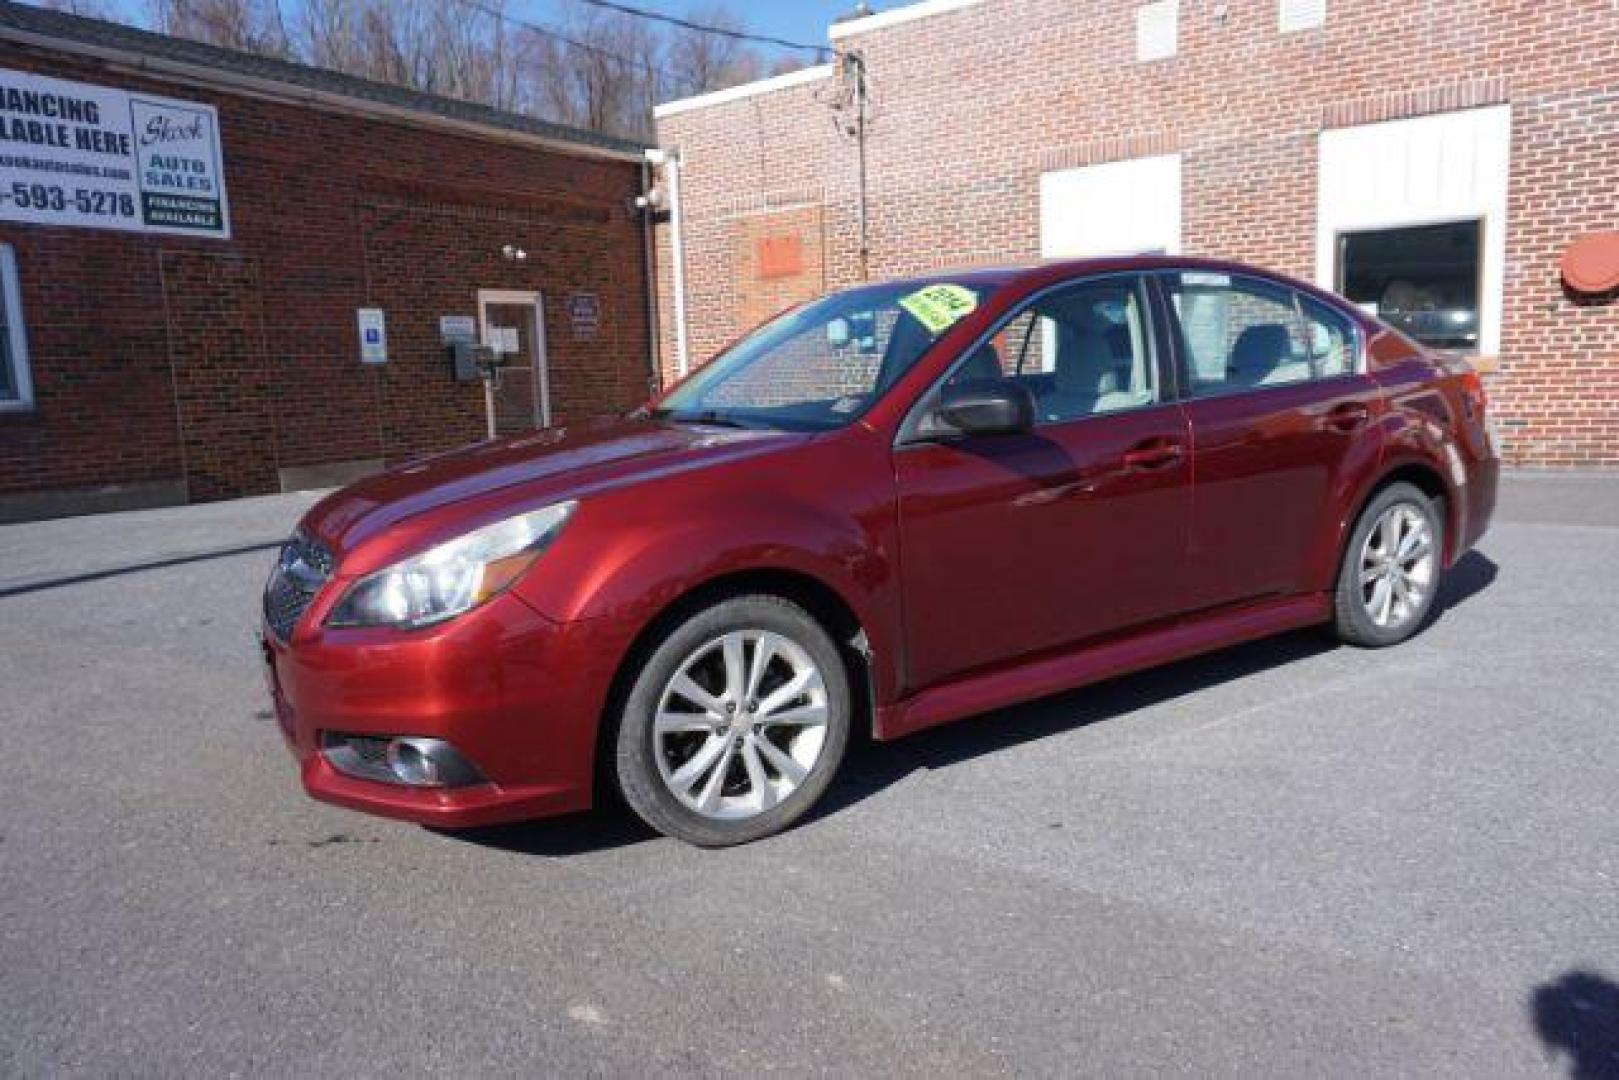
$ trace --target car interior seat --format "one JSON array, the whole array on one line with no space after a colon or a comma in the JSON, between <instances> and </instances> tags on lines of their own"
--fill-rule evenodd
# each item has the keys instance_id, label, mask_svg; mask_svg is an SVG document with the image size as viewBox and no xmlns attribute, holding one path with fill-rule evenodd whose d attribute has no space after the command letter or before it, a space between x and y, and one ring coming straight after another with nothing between
<instances>
[{"instance_id":1,"label":"car interior seat","mask_svg":"<svg viewBox=\"0 0 1619 1080\"><path fill-rule=\"evenodd\" d=\"M1126 392L1128 373L1121 379L1114 352L1105 334L1093 327L1058 323L1055 338L1055 351L1051 389L1039 397L1038 406L1043 418L1049 420L1066 419L1124 407L1133 402L1133 396Z\"/></svg>"},{"instance_id":2,"label":"car interior seat","mask_svg":"<svg viewBox=\"0 0 1619 1080\"><path fill-rule=\"evenodd\" d=\"M1272 385L1305 380L1311 376L1308 360L1294 357L1292 338L1287 327L1280 323L1264 323L1247 327L1239 334L1230 354L1227 371L1227 383L1245 387Z\"/></svg>"},{"instance_id":3,"label":"car interior seat","mask_svg":"<svg viewBox=\"0 0 1619 1080\"><path fill-rule=\"evenodd\" d=\"M1143 356L1132 347L1126 328L1123 355L1118 351L1113 332L1082 324L1057 323L1052 385L1050 391L1041 395L1038 404L1042 416L1049 420L1064 419L1121 410L1147 403L1152 398Z\"/></svg>"}]
</instances>

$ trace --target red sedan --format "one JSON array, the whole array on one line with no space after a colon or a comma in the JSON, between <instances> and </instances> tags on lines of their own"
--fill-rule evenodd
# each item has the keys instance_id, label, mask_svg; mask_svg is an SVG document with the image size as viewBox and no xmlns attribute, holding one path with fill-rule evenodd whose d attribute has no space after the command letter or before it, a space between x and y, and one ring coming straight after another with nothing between
<instances>
[{"instance_id":1,"label":"red sedan","mask_svg":"<svg viewBox=\"0 0 1619 1080\"><path fill-rule=\"evenodd\" d=\"M1487 528L1499 473L1478 376L1312 286L1231 263L1141 257L956 273L853 288L791 310L760 328L630 419L606 426L544 430L401 466L332 494L310 512L282 553L264 594L264 648L276 710L312 796L356 809L451 828L577 811L612 789L656 829L699 845L728 845L772 834L806 813L832 781L856 723L881 740L1240 641L1319 623L1356 646L1389 646L1417 632L1432 611L1442 574Z\"/></svg>"}]
</instances>

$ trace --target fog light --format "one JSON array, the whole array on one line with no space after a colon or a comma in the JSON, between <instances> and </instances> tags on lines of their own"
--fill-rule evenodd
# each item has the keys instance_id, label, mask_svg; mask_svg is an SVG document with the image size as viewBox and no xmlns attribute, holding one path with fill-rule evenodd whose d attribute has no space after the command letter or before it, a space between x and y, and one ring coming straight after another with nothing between
<instances>
[{"instance_id":1,"label":"fog light","mask_svg":"<svg viewBox=\"0 0 1619 1080\"><path fill-rule=\"evenodd\" d=\"M440 786L442 782L439 765L430 752L430 748L419 744L430 741L405 738L396 738L388 743L385 761L400 782L414 786Z\"/></svg>"},{"instance_id":2,"label":"fog light","mask_svg":"<svg viewBox=\"0 0 1619 1080\"><path fill-rule=\"evenodd\" d=\"M346 735L327 732L322 737L322 754L337 771L355 778L411 787L456 787L485 782L482 773L447 741L432 737Z\"/></svg>"}]
</instances>

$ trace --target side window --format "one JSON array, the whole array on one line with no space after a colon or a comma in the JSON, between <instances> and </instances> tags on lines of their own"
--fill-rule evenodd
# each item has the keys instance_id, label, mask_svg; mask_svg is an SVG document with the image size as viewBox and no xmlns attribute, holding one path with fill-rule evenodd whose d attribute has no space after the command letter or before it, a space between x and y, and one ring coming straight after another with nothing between
<instances>
[{"instance_id":1,"label":"side window","mask_svg":"<svg viewBox=\"0 0 1619 1080\"><path fill-rule=\"evenodd\" d=\"M1327 378L1354 373L1356 368L1355 351L1357 341L1352 322L1344 315L1310 297L1301 295L1299 299L1311 368L1315 378Z\"/></svg>"},{"instance_id":2,"label":"side window","mask_svg":"<svg viewBox=\"0 0 1619 1080\"><path fill-rule=\"evenodd\" d=\"M1269 282L1202 271L1168 273L1164 279L1186 354L1190 396L1209 396L1351 374L1355 369L1356 338L1351 320L1313 298Z\"/></svg>"},{"instance_id":3,"label":"side window","mask_svg":"<svg viewBox=\"0 0 1619 1080\"><path fill-rule=\"evenodd\" d=\"M1309 353L1291 290L1265 282L1200 271L1186 271L1165 275L1172 308L1178 320L1185 348L1191 396L1208 396L1304 381L1312 377Z\"/></svg>"},{"instance_id":4,"label":"side window","mask_svg":"<svg viewBox=\"0 0 1619 1080\"><path fill-rule=\"evenodd\" d=\"M28 409L33 402L25 332L20 300L20 288L14 251L11 245L0 245L0 411Z\"/></svg>"},{"instance_id":5,"label":"side window","mask_svg":"<svg viewBox=\"0 0 1619 1080\"><path fill-rule=\"evenodd\" d=\"M1148 310L1142 280L1133 274L1086 282L1046 294L1015 315L950 377L950 382L1001 375L1023 381L1035 398L1037 423L1050 424L1140 407L1160 400L1148 334Z\"/></svg>"}]
</instances>

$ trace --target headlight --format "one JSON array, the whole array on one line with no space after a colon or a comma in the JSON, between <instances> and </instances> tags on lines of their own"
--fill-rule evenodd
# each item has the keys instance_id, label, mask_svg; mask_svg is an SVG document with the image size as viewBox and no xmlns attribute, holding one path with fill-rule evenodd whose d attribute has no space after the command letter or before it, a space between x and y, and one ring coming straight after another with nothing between
<instances>
[{"instance_id":1,"label":"headlight","mask_svg":"<svg viewBox=\"0 0 1619 1080\"><path fill-rule=\"evenodd\" d=\"M490 599L514 583L551 544L578 504L572 500L506 519L441 544L421 554L370 575L352 585L327 621L332 626L389 626L418 627L456 616Z\"/></svg>"}]
</instances>

